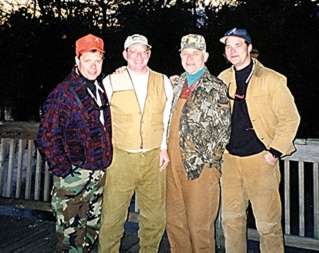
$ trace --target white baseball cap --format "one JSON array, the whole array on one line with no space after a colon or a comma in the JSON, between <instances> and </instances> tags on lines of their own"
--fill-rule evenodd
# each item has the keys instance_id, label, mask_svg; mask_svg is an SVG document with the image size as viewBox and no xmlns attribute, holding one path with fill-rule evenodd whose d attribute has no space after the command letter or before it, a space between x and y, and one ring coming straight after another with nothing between
<instances>
[{"instance_id":1,"label":"white baseball cap","mask_svg":"<svg viewBox=\"0 0 319 253\"><path fill-rule=\"evenodd\" d=\"M124 43L124 48L125 50L129 47L134 44L141 44L147 46L149 48L151 48L151 45L148 44L148 40L145 36L138 34L134 34L132 35L127 37Z\"/></svg>"}]
</instances>

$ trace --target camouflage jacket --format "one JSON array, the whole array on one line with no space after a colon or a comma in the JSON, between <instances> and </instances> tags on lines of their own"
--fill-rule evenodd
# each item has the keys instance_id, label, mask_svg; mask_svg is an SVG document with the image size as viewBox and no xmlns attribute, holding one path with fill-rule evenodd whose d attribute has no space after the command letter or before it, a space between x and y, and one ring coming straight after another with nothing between
<instances>
[{"instance_id":1,"label":"camouflage jacket","mask_svg":"<svg viewBox=\"0 0 319 253\"><path fill-rule=\"evenodd\" d=\"M197 87L192 93L190 99L185 103L180 120L179 140L183 163L185 168L188 179L193 179L198 178L205 164L212 166L220 170L222 157L225 147L228 142L230 134L230 124L231 114L229 101L227 97L227 90L226 86L221 80L214 76L206 69L205 74L196 82ZM186 80L186 73L183 73L174 84L174 94L172 110L174 110L181 93Z\"/></svg>"}]
</instances>

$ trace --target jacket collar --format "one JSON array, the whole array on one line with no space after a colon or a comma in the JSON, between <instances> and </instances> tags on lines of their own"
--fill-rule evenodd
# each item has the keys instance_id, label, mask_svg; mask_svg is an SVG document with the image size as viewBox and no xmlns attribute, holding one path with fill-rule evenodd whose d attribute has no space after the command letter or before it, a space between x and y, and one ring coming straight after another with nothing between
<instances>
[{"instance_id":1,"label":"jacket collar","mask_svg":"<svg viewBox=\"0 0 319 253\"><path fill-rule=\"evenodd\" d=\"M262 63L257 60L256 58L252 58L253 64L253 75L259 77L262 73L264 67ZM233 73L235 73L235 68L233 65L231 68Z\"/></svg>"}]
</instances>

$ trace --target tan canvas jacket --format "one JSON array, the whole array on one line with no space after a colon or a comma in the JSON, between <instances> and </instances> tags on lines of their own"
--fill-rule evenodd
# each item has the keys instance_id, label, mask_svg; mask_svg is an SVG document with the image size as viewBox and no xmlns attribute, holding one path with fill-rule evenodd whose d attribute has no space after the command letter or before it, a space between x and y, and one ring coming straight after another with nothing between
<instances>
[{"instance_id":1,"label":"tan canvas jacket","mask_svg":"<svg viewBox=\"0 0 319 253\"><path fill-rule=\"evenodd\" d=\"M254 59L253 75L249 82L246 95L246 99L248 111L253 127L258 137L264 144L267 148L271 147L281 152L283 156L291 154L295 150L293 143L300 121L300 117L292 95L287 86L287 80L285 76L277 72L262 65L258 60ZM230 67L220 73L218 77L223 80L228 87L228 94L230 97L234 97L236 90L235 71L233 67ZM233 102L231 99L231 109L233 106Z\"/></svg>"}]
</instances>

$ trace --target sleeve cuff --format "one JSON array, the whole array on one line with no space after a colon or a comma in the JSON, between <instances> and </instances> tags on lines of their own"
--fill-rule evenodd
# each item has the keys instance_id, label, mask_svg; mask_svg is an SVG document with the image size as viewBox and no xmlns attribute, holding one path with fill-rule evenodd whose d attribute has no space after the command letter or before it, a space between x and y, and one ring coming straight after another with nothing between
<instances>
[{"instance_id":1,"label":"sleeve cuff","mask_svg":"<svg viewBox=\"0 0 319 253\"><path fill-rule=\"evenodd\" d=\"M281 152L275 149L271 148L268 150L275 158L280 158L282 154Z\"/></svg>"}]
</instances>

